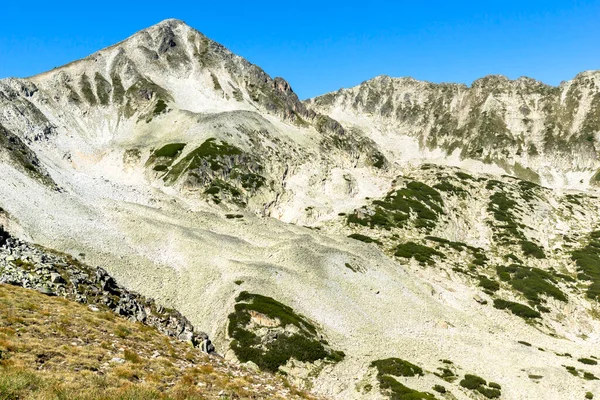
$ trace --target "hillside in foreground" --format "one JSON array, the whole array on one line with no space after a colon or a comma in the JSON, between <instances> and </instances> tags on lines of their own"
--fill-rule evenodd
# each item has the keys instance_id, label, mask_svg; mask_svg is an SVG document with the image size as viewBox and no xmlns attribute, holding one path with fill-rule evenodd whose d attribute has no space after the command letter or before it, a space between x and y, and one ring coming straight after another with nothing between
<instances>
[{"instance_id":1,"label":"hillside in foreground","mask_svg":"<svg viewBox=\"0 0 600 400\"><path fill-rule=\"evenodd\" d=\"M129 399L184 399L313 398L292 388L281 378L233 365L218 357L212 357L189 345L159 333L156 329L115 316L112 312L57 297L52 297L21 287L0 284L0 399L85 399L96 400Z\"/></svg>"}]
</instances>

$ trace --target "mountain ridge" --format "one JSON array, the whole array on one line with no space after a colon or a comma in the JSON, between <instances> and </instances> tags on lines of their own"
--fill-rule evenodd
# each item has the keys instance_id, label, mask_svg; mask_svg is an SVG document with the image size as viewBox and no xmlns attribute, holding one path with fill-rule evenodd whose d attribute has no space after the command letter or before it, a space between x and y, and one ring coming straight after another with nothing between
<instances>
[{"instance_id":1,"label":"mountain ridge","mask_svg":"<svg viewBox=\"0 0 600 400\"><path fill-rule=\"evenodd\" d=\"M330 397L379 399L408 393L429 400L439 385L460 400L500 395L512 399L547 398L563 399L588 390L598 392L598 364L577 364L578 360L595 358L600 322L596 308L600 270L595 216L600 208L596 187L589 183L598 166L595 157L596 136L583 132L567 137L568 128L596 124L587 117L596 89L582 77L581 99L569 91L570 113L560 108L559 89L538 85L522 92L500 78L489 78L473 89L462 86L435 87L418 81L383 78L301 103L285 80L269 77L265 72L180 23L171 21L148 29L91 58L35 79L0 80L0 223L20 238L76 256L84 253L86 264L102 266L125 287L179 311L194 325L206 332L229 361L248 362L285 373L299 386ZM553 145L530 156L528 144L544 138L549 117L554 118ZM493 83L510 89L493 92Z\"/></svg>"}]
</instances>

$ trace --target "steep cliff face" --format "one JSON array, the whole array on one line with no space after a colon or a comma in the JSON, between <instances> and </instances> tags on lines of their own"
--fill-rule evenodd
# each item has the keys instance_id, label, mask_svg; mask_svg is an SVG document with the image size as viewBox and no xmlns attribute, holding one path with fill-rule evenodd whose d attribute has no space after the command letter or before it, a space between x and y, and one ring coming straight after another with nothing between
<instances>
[{"instance_id":1,"label":"steep cliff face","mask_svg":"<svg viewBox=\"0 0 600 400\"><path fill-rule=\"evenodd\" d=\"M552 87L529 78L522 78L512 81L502 76L490 76L477 80L469 87L457 84L436 84L404 78L377 77L351 89L344 89L306 101L307 105L340 121L347 127L356 126L375 140L385 154L401 164L408 159L431 160L440 159L457 165L462 160L476 160L502 168L507 172L546 185L583 188L596 184L595 175L599 166L597 151L600 137L600 73L593 71L580 74L571 81L564 82L558 87Z\"/></svg>"}]
</instances>

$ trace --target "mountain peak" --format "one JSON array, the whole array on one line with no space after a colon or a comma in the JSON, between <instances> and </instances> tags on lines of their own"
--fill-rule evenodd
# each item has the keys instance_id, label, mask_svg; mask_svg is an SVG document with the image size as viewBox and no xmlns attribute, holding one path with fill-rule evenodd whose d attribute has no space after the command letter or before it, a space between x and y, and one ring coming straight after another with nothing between
<instances>
[{"instance_id":1,"label":"mountain peak","mask_svg":"<svg viewBox=\"0 0 600 400\"><path fill-rule=\"evenodd\" d=\"M178 26L183 25L188 26L184 21L174 18L169 18L159 22L156 26Z\"/></svg>"}]
</instances>

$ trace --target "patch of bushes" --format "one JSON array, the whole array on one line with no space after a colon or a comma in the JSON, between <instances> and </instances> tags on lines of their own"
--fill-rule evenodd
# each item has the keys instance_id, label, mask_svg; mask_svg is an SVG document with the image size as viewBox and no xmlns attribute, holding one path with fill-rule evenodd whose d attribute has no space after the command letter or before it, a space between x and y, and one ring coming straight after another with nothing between
<instances>
[{"instance_id":1,"label":"patch of bushes","mask_svg":"<svg viewBox=\"0 0 600 400\"><path fill-rule=\"evenodd\" d=\"M163 113L167 110L167 105L164 100L160 99L157 102L153 111L153 116L157 116Z\"/></svg>"},{"instance_id":2,"label":"patch of bushes","mask_svg":"<svg viewBox=\"0 0 600 400\"><path fill-rule=\"evenodd\" d=\"M457 377L454 371L447 367L438 367L438 371L433 374L444 380L451 383L455 381Z\"/></svg>"},{"instance_id":3,"label":"patch of bushes","mask_svg":"<svg viewBox=\"0 0 600 400\"><path fill-rule=\"evenodd\" d=\"M581 363L588 365L597 365L598 363L597 361L589 358L580 358L577 360Z\"/></svg>"},{"instance_id":4,"label":"patch of bushes","mask_svg":"<svg viewBox=\"0 0 600 400\"><path fill-rule=\"evenodd\" d=\"M433 386L433 390L439 393L444 394L446 393L446 388L444 386L437 384Z\"/></svg>"},{"instance_id":5,"label":"patch of bushes","mask_svg":"<svg viewBox=\"0 0 600 400\"><path fill-rule=\"evenodd\" d=\"M594 374L587 371L583 371L583 378L586 380L598 380L598 379Z\"/></svg>"},{"instance_id":6,"label":"patch of bushes","mask_svg":"<svg viewBox=\"0 0 600 400\"><path fill-rule=\"evenodd\" d=\"M407 377L420 376L424 375L422 368L416 365L404 360L397 358L390 358L386 359L378 360L372 362L371 365L372 367L376 367L380 374Z\"/></svg>"},{"instance_id":7,"label":"patch of bushes","mask_svg":"<svg viewBox=\"0 0 600 400\"><path fill-rule=\"evenodd\" d=\"M479 278L479 286L490 292L494 292L498 291L500 287L499 283L486 277L486 276L481 275L477 278Z\"/></svg>"},{"instance_id":8,"label":"patch of bushes","mask_svg":"<svg viewBox=\"0 0 600 400\"><path fill-rule=\"evenodd\" d=\"M494 299L494 307L503 310L508 309L514 314L522 318L527 319L533 319L542 317L540 313L525 305L518 303L501 299Z\"/></svg>"},{"instance_id":9,"label":"patch of bushes","mask_svg":"<svg viewBox=\"0 0 600 400\"><path fill-rule=\"evenodd\" d=\"M238 148L225 142L217 142L215 138L209 138L197 148L189 153L173 167L169 173L168 179L171 181L177 180L184 172L208 166L214 171L223 169L225 160L229 158L241 155L242 151Z\"/></svg>"},{"instance_id":10,"label":"patch of bushes","mask_svg":"<svg viewBox=\"0 0 600 400\"><path fill-rule=\"evenodd\" d=\"M433 394L425 392L421 392L407 387L399 382L391 376L383 375L382 376L378 375L379 386L383 394L388 394L392 400L435 400L436 398Z\"/></svg>"},{"instance_id":11,"label":"patch of bushes","mask_svg":"<svg viewBox=\"0 0 600 400\"><path fill-rule=\"evenodd\" d=\"M344 358L345 354L340 351L334 351L324 346L326 342L319 341L316 327L302 316L295 313L293 309L269 297L246 292L242 292L236 299L235 311L229 315L228 335L232 338L231 348L241 362L251 361L257 364L261 369L276 372L292 358L302 362L313 362L320 359L327 359L333 362L337 362ZM247 328L251 320L251 312L256 312L279 322L279 327L284 328L288 325L292 325L298 328L297 333L280 332L276 337L265 343L257 334Z\"/></svg>"},{"instance_id":12,"label":"patch of bushes","mask_svg":"<svg viewBox=\"0 0 600 400\"><path fill-rule=\"evenodd\" d=\"M501 389L500 385L492 382L488 385L485 379L475 375L470 374L466 374L463 380L459 382L460 386L472 390L479 392L487 398L493 399L501 396Z\"/></svg>"},{"instance_id":13,"label":"patch of bushes","mask_svg":"<svg viewBox=\"0 0 600 400\"><path fill-rule=\"evenodd\" d=\"M352 234L351 233L348 237L353 239L361 241L367 243L375 243L381 245L382 243L378 240L372 238L368 236L356 233Z\"/></svg>"},{"instance_id":14,"label":"patch of bushes","mask_svg":"<svg viewBox=\"0 0 600 400\"><path fill-rule=\"evenodd\" d=\"M443 180L439 183L434 185L433 188L438 190L456 195L463 195L468 192L465 191L465 190L450 183L446 180Z\"/></svg>"},{"instance_id":15,"label":"patch of bushes","mask_svg":"<svg viewBox=\"0 0 600 400\"><path fill-rule=\"evenodd\" d=\"M388 230L394 227L402 227L406 225L407 221L413 219L416 227L424 228L429 230L435 226L439 216L443 214L443 202L439 192L423 183L415 181L410 181L405 188L390 192L381 200L372 201L375 208L373 212L361 218L356 211L348 216L347 222L368 226L372 228L377 226Z\"/></svg>"},{"instance_id":16,"label":"patch of bushes","mask_svg":"<svg viewBox=\"0 0 600 400\"><path fill-rule=\"evenodd\" d=\"M458 170L455 174L459 179L464 180L474 180L476 179L472 176L466 173L459 171Z\"/></svg>"},{"instance_id":17,"label":"patch of bushes","mask_svg":"<svg viewBox=\"0 0 600 400\"><path fill-rule=\"evenodd\" d=\"M168 144L153 152L153 157L159 157L176 158L181 152L185 148L186 144L184 143L171 143L173 144Z\"/></svg>"},{"instance_id":18,"label":"patch of bushes","mask_svg":"<svg viewBox=\"0 0 600 400\"><path fill-rule=\"evenodd\" d=\"M239 173L235 168L230 175L234 179L240 179L241 184L244 189L248 190L253 189L251 190L256 190L260 188L265 185L266 179L262 176L258 174L252 173Z\"/></svg>"},{"instance_id":19,"label":"patch of bushes","mask_svg":"<svg viewBox=\"0 0 600 400\"><path fill-rule=\"evenodd\" d=\"M382 394L387 395L392 399L399 400L436 400L435 396L430 393L417 391L407 387L396 380L393 376L400 377L405 377L422 376L423 372L422 368L407 361L397 358L390 358L371 362L371 367L377 368L377 378Z\"/></svg>"},{"instance_id":20,"label":"patch of bushes","mask_svg":"<svg viewBox=\"0 0 600 400\"><path fill-rule=\"evenodd\" d=\"M590 233L588 243L582 248L571 252L571 257L576 264L579 272L579 279L584 280L588 280L592 282L588 288L586 295L588 298L595 299L600 298L600 241L598 238L600 231L595 231Z\"/></svg>"},{"instance_id":21,"label":"patch of bushes","mask_svg":"<svg viewBox=\"0 0 600 400\"><path fill-rule=\"evenodd\" d=\"M398 257L407 258L413 258L422 264L426 264L431 265L434 263L433 256L439 257L443 259L446 258L444 254L432 248L412 242L407 242L397 246L394 255Z\"/></svg>"},{"instance_id":22,"label":"patch of bushes","mask_svg":"<svg viewBox=\"0 0 600 400\"><path fill-rule=\"evenodd\" d=\"M442 245L447 246L457 251L461 251L465 248L467 248L474 249L464 243L460 242L451 241L446 239L433 236L425 236L425 239L432 241L433 241Z\"/></svg>"},{"instance_id":23,"label":"patch of bushes","mask_svg":"<svg viewBox=\"0 0 600 400\"><path fill-rule=\"evenodd\" d=\"M521 231L523 225L517 222L513 212L521 209L515 200L509 198L505 192L496 192L490 196L490 202L488 206L488 211L492 213L495 219L503 225L497 225L498 228L502 229L503 234L497 235L497 239L501 239L507 242L511 242L513 238L525 240Z\"/></svg>"},{"instance_id":24,"label":"patch of bushes","mask_svg":"<svg viewBox=\"0 0 600 400\"><path fill-rule=\"evenodd\" d=\"M512 264L508 266L497 266L496 270L500 279L507 282L516 290L520 292L533 304L539 305L543 300L540 295L549 296L561 301L567 302L566 296L559 288L554 285L557 281L551 274L538 268L521 266L517 264Z\"/></svg>"},{"instance_id":25,"label":"patch of bushes","mask_svg":"<svg viewBox=\"0 0 600 400\"><path fill-rule=\"evenodd\" d=\"M541 259L546 258L546 256L542 248L540 247L536 244L530 241L524 240L522 241L521 242L521 248L525 256L532 256L536 258Z\"/></svg>"}]
</instances>

